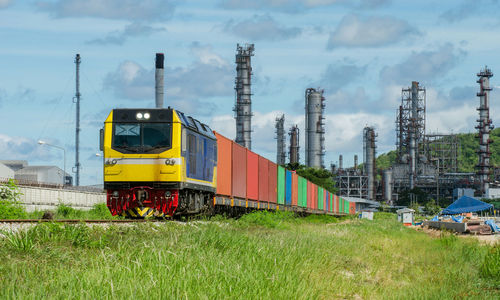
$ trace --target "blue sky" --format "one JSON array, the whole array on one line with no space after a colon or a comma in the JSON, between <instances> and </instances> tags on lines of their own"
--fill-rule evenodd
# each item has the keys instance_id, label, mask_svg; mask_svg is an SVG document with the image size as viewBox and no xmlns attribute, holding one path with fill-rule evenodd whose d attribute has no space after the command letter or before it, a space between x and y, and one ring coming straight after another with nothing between
<instances>
[{"instance_id":1,"label":"blue sky","mask_svg":"<svg viewBox=\"0 0 500 300\"><path fill-rule=\"evenodd\" d=\"M490 0L465 1L315 0L254 0L174 1L152 0L40 0L34 1L0 0L0 159L27 159L31 165L62 165L62 151L37 144L39 138L66 148L68 169L74 165L74 136L75 106L73 102L75 74L74 55L79 52L82 56L81 73L82 112L81 151L82 174L81 184L96 184L102 181L101 159L94 155L98 150L98 131L110 110L117 107L154 107L154 54L163 51L166 56L166 104L192 115L228 137L235 138L233 111L236 43L255 43L253 98L253 150L275 161L274 118L284 112L286 129L297 123L303 132L305 88L318 86L326 91L326 164L338 162L338 154L343 154L346 166L352 164L354 154L362 155L362 130L365 125L374 126L378 135L377 152L383 153L395 148L395 114L401 98L401 89L418 80L427 90L427 132L474 132L478 106L476 73L487 64L494 72L500 72L498 57L500 46L500 3ZM495 125L500 106L498 89L493 89L491 104L491 117ZM304 137L301 133L301 158L303 162ZM494 87L499 85L495 75L491 80Z\"/></svg>"}]
</instances>

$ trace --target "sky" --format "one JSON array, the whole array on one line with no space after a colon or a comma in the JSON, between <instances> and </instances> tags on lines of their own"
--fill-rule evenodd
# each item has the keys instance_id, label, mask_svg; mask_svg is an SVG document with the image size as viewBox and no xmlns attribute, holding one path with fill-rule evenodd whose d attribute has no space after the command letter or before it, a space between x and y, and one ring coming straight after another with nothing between
<instances>
[{"instance_id":1,"label":"sky","mask_svg":"<svg viewBox=\"0 0 500 300\"><path fill-rule=\"evenodd\" d=\"M500 3L496 0L457 1L331 0L223 0L201 1L147 0L0 0L0 159L25 159L32 165L63 165L63 151L36 142L42 140L66 149L67 170L71 171L75 161L75 54L81 54L81 185L102 184L102 158L95 155L99 152L99 129L112 108L154 107L154 60L156 51L165 53L165 104L193 116L229 138L235 139L234 101L235 57L237 44L254 43L252 99L252 150L276 162L275 118L285 113L285 129L297 124L301 130L300 157L304 163L304 92L309 87L324 89L325 103L325 164L338 163L339 154L343 154L345 167L352 165L356 153L362 162L362 131L365 126L373 126L377 134L377 155L395 149L395 123L396 111L401 101L401 90L417 80L426 90L426 128L428 133L466 133L475 131L478 104L476 74L487 65L494 72L500 72L498 56L500 49ZM496 117L500 109L500 84L495 75L491 80L491 117L495 126L500 120Z\"/></svg>"}]
</instances>

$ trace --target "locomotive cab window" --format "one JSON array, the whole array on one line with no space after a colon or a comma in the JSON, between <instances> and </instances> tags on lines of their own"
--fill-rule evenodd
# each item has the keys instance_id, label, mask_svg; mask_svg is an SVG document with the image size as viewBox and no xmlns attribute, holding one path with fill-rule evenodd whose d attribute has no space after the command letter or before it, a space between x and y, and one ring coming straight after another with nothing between
<instances>
[{"instance_id":1,"label":"locomotive cab window","mask_svg":"<svg viewBox=\"0 0 500 300\"><path fill-rule=\"evenodd\" d=\"M171 136L172 134L171 123L115 123L113 126L112 148L123 153L159 153L167 150L171 148Z\"/></svg>"}]
</instances>

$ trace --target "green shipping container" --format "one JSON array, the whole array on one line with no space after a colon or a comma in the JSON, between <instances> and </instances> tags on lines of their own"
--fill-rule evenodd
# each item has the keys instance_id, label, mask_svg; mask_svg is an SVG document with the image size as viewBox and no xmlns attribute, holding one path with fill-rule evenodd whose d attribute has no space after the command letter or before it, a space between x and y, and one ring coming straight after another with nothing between
<instances>
[{"instance_id":1,"label":"green shipping container","mask_svg":"<svg viewBox=\"0 0 500 300\"><path fill-rule=\"evenodd\" d=\"M317 206L318 210L322 210L324 209L323 205L324 199L324 189L320 187L318 187L318 201Z\"/></svg>"},{"instance_id":2,"label":"green shipping container","mask_svg":"<svg viewBox=\"0 0 500 300\"><path fill-rule=\"evenodd\" d=\"M298 184L297 191L297 206L301 207L302 205L303 192L302 189L303 189L302 182L302 178L299 176L297 176L297 186Z\"/></svg>"},{"instance_id":3,"label":"green shipping container","mask_svg":"<svg viewBox=\"0 0 500 300\"><path fill-rule=\"evenodd\" d=\"M283 168L284 167L278 166L278 170L277 185L277 203L283 205L285 204L285 169Z\"/></svg>"},{"instance_id":4,"label":"green shipping container","mask_svg":"<svg viewBox=\"0 0 500 300\"><path fill-rule=\"evenodd\" d=\"M331 192L329 195L329 211L332 212L333 210L333 195Z\"/></svg>"},{"instance_id":5,"label":"green shipping container","mask_svg":"<svg viewBox=\"0 0 500 300\"><path fill-rule=\"evenodd\" d=\"M302 201L301 206L303 207L307 207L307 197L308 193L307 188L307 180L304 178L302 178Z\"/></svg>"},{"instance_id":6,"label":"green shipping container","mask_svg":"<svg viewBox=\"0 0 500 300\"><path fill-rule=\"evenodd\" d=\"M344 199L342 198L340 198L339 203L339 212L344 212Z\"/></svg>"}]
</instances>

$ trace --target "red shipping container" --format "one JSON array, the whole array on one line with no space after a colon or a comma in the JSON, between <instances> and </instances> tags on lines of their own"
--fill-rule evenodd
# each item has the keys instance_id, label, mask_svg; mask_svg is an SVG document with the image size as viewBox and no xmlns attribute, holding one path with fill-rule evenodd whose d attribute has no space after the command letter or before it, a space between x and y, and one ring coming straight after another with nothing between
<instances>
[{"instance_id":1,"label":"red shipping container","mask_svg":"<svg viewBox=\"0 0 500 300\"><path fill-rule=\"evenodd\" d=\"M336 210L335 210L338 214L340 211L340 200L339 196L336 195L335 198L335 204Z\"/></svg>"},{"instance_id":2,"label":"red shipping container","mask_svg":"<svg viewBox=\"0 0 500 300\"><path fill-rule=\"evenodd\" d=\"M277 170L277 165L270 161L268 161L268 187L269 197L268 195L269 202L273 203L277 203L277 175L278 177Z\"/></svg>"},{"instance_id":3,"label":"red shipping container","mask_svg":"<svg viewBox=\"0 0 500 300\"><path fill-rule=\"evenodd\" d=\"M356 212L356 207L355 202L349 202L349 214L354 215Z\"/></svg>"},{"instance_id":4,"label":"red shipping container","mask_svg":"<svg viewBox=\"0 0 500 300\"><path fill-rule=\"evenodd\" d=\"M312 207L313 209L317 209L318 197L318 186L315 184L313 184L313 194Z\"/></svg>"},{"instance_id":5,"label":"red shipping container","mask_svg":"<svg viewBox=\"0 0 500 300\"><path fill-rule=\"evenodd\" d=\"M255 153L247 149L247 162L246 160L247 168L247 180L246 195L247 199L254 200L259 200L259 174L258 170L259 166L258 159L259 161L259 156Z\"/></svg>"},{"instance_id":6,"label":"red shipping container","mask_svg":"<svg viewBox=\"0 0 500 300\"><path fill-rule=\"evenodd\" d=\"M323 209L324 211L328 211L327 202L328 193L325 189L324 191L323 196Z\"/></svg>"},{"instance_id":7,"label":"red shipping container","mask_svg":"<svg viewBox=\"0 0 500 300\"><path fill-rule=\"evenodd\" d=\"M259 156L258 159L258 179L259 185L258 189L259 197L259 201L268 202L269 200L269 166L268 167L269 162L268 160L264 158Z\"/></svg>"},{"instance_id":8,"label":"red shipping container","mask_svg":"<svg viewBox=\"0 0 500 300\"><path fill-rule=\"evenodd\" d=\"M232 192L232 141L219 134L216 131L215 133L217 140L217 185L216 194L222 195L231 196Z\"/></svg>"},{"instance_id":9,"label":"red shipping container","mask_svg":"<svg viewBox=\"0 0 500 300\"><path fill-rule=\"evenodd\" d=\"M234 142L232 144L232 197L238 197L244 199L246 198L246 186L247 182L246 180L247 174L246 169L247 165L246 163L247 153L246 155L247 149L238 144Z\"/></svg>"},{"instance_id":10,"label":"red shipping container","mask_svg":"<svg viewBox=\"0 0 500 300\"><path fill-rule=\"evenodd\" d=\"M313 188L312 183L309 181L307 181L307 208L310 209L312 208L311 204L312 200Z\"/></svg>"},{"instance_id":11,"label":"red shipping container","mask_svg":"<svg viewBox=\"0 0 500 300\"><path fill-rule=\"evenodd\" d=\"M292 174L292 206L297 206L298 204L298 177L296 173L294 171Z\"/></svg>"}]
</instances>

